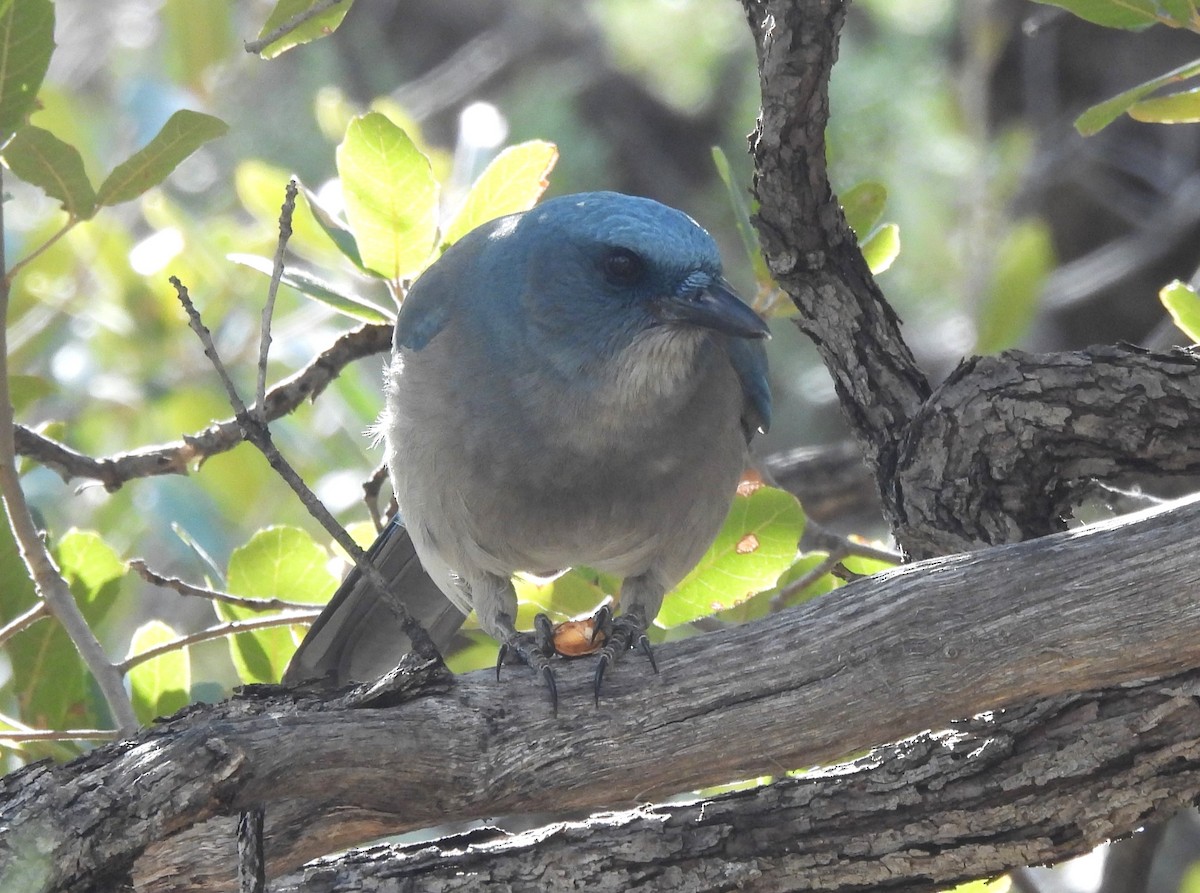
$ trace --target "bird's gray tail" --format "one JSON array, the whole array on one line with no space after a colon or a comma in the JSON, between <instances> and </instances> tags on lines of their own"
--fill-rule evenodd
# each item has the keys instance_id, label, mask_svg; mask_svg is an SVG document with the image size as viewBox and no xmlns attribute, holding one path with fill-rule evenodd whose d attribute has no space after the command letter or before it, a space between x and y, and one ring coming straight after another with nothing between
<instances>
[{"instance_id":1,"label":"bird's gray tail","mask_svg":"<svg viewBox=\"0 0 1200 893\"><path fill-rule=\"evenodd\" d=\"M354 568L347 577L307 633L284 673L283 682L289 684L318 679L334 687L356 682L373 681L396 666L401 656L413 649L394 612ZM423 569L407 530L395 519L382 532L367 554L415 619L427 631L440 652L445 650L465 618Z\"/></svg>"}]
</instances>

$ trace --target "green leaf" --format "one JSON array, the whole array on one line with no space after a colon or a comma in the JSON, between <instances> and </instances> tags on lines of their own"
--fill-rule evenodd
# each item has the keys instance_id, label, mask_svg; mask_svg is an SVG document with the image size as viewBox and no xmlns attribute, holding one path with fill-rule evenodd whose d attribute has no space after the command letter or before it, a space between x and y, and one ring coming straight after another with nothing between
<instances>
[{"instance_id":1,"label":"green leaf","mask_svg":"<svg viewBox=\"0 0 1200 893\"><path fill-rule=\"evenodd\" d=\"M517 623L518 628L532 628L534 615L544 613L557 622L592 614L608 596L614 596L619 591L620 579L581 566L547 581L519 575L512 580L518 596L519 607Z\"/></svg>"},{"instance_id":2,"label":"green leaf","mask_svg":"<svg viewBox=\"0 0 1200 893\"><path fill-rule=\"evenodd\" d=\"M744 191L735 185L731 166L727 157L720 147L714 146L712 150L713 160L719 175L725 185L731 206L734 210L737 229L753 271L754 276L760 287L773 282L763 255L757 233L752 224L749 205Z\"/></svg>"},{"instance_id":3,"label":"green leaf","mask_svg":"<svg viewBox=\"0 0 1200 893\"><path fill-rule=\"evenodd\" d=\"M1171 316L1176 326L1195 343L1200 343L1200 295L1189 285L1179 280L1174 280L1159 291L1160 300Z\"/></svg>"},{"instance_id":4,"label":"green leaf","mask_svg":"<svg viewBox=\"0 0 1200 893\"><path fill-rule=\"evenodd\" d=\"M100 186L97 196L97 204L110 206L134 199L160 183L185 159L203 144L226 133L229 127L218 118L188 110L179 110L171 116L151 142L113 170Z\"/></svg>"},{"instance_id":5,"label":"green leaf","mask_svg":"<svg viewBox=\"0 0 1200 893\"><path fill-rule=\"evenodd\" d=\"M773 587L780 575L792 565L796 558L798 543L805 521L804 513L795 497L786 491L760 486L749 494L736 496L721 531L698 564L667 597L656 621L659 626L670 627L690 622L737 605L759 592Z\"/></svg>"},{"instance_id":6,"label":"green leaf","mask_svg":"<svg viewBox=\"0 0 1200 893\"><path fill-rule=\"evenodd\" d=\"M302 185L301 190L314 219L338 250L359 269L365 269L354 235L334 214L321 203L315 193Z\"/></svg>"},{"instance_id":7,"label":"green leaf","mask_svg":"<svg viewBox=\"0 0 1200 893\"><path fill-rule=\"evenodd\" d=\"M1170 84L1177 83L1200 75L1200 59L1186 64L1172 71L1138 85L1088 109L1075 120L1075 127L1082 135L1089 136L1098 132L1149 94Z\"/></svg>"},{"instance_id":8,"label":"green leaf","mask_svg":"<svg viewBox=\"0 0 1200 893\"><path fill-rule=\"evenodd\" d=\"M1053 5L1067 10L1077 16L1091 22L1108 27L1130 30L1139 30L1158 22L1154 0L1038 0L1047 5Z\"/></svg>"},{"instance_id":9,"label":"green leaf","mask_svg":"<svg viewBox=\"0 0 1200 893\"><path fill-rule=\"evenodd\" d=\"M1200 122L1200 88L1193 89L1165 96L1146 99L1129 106L1128 113L1135 120L1152 123L1193 123Z\"/></svg>"},{"instance_id":10,"label":"green leaf","mask_svg":"<svg viewBox=\"0 0 1200 893\"><path fill-rule=\"evenodd\" d=\"M280 280L283 284L288 285L343 314L365 322L385 324L394 322L395 316L373 304L348 294L337 291L334 287L312 274L298 268L285 268ZM260 272L269 277L273 275L274 263L270 259L254 255L240 254L229 254L226 259Z\"/></svg>"},{"instance_id":11,"label":"green leaf","mask_svg":"<svg viewBox=\"0 0 1200 893\"><path fill-rule=\"evenodd\" d=\"M0 5L0 146L23 124L33 108L54 48L55 10L50 0L10 0Z\"/></svg>"},{"instance_id":12,"label":"green leaf","mask_svg":"<svg viewBox=\"0 0 1200 893\"><path fill-rule=\"evenodd\" d=\"M275 598L320 604L328 600L338 582L327 569L328 553L304 531L296 527L278 526L258 531L246 544L233 551L230 558L227 577L228 592L237 595L265 598ZM242 682L277 683L299 641L303 628L290 625L234 635L230 641L233 660ZM262 613L226 603L217 603L216 608L222 619L231 620L260 617Z\"/></svg>"},{"instance_id":13,"label":"green leaf","mask_svg":"<svg viewBox=\"0 0 1200 893\"><path fill-rule=\"evenodd\" d=\"M898 224L889 223L881 226L874 230L860 246L864 258L872 274L878 274L887 270L898 256L901 249L900 235Z\"/></svg>"},{"instance_id":14,"label":"green leaf","mask_svg":"<svg viewBox=\"0 0 1200 893\"><path fill-rule=\"evenodd\" d=\"M481 224L505 215L527 210L535 205L548 185L547 179L559 156L556 145L539 139L508 147L494 159L473 183L459 211L443 232L442 241L443 247L450 245Z\"/></svg>"},{"instance_id":15,"label":"green leaf","mask_svg":"<svg viewBox=\"0 0 1200 893\"><path fill-rule=\"evenodd\" d=\"M300 25L266 46L259 52L262 58L271 59L294 47L331 34L338 28L351 7L353 0L343 0ZM315 5L319 0L279 0L264 24L258 36L260 40L296 16L305 13Z\"/></svg>"},{"instance_id":16,"label":"green leaf","mask_svg":"<svg viewBox=\"0 0 1200 893\"><path fill-rule=\"evenodd\" d=\"M106 720L107 711L92 688L90 675L72 642L58 622L49 618L36 623L6 643L20 715L24 722L42 728L61 728L92 725ZM52 554L86 620L94 629L110 610L116 598L125 569L115 552L94 532L70 531L52 548ZM0 541L0 580L5 592L1 603L6 621L34 604L32 585L17 556L5 519Z\"/></svg>"},{"instance_id":17,"label":"green leaf","mask_svg":"<svg viewBox=\"0 0 1200 893\"><path fill-rule=\"evenodd\" d=\"M3 149L4 160L15 175L26 182L39 187L51 197L59 200L64 210L76 219L87 219L94 215L96 207L96 195L84 169L82 158L75 148L59 139L50 132L28 124L20 129Z\"/></svg>"},{"instance_id":18,"label":"green leaf","mask_svg":"<svg viewBox=\"0 0 1200 893\"><path fill-rule=\"evenodd\" d=\"M1015 346L1031 325L1035 315L1043 283L1055 264L1055 254L1050 233L1044 222L1035 218L1017 222L1003 240L997 252L996 265L985 301L979 309L975 353L993 353Z\"/></svg>"},{"instance_id":19,"label":"green leaf","mask_svg":"<svg viewBox=\"0 0 1200 893\"><path fill-rule=\"evenodd\" d=\"M57 392L56 383L43 377L30 375L11 375L9 379L10 391L13 407L17 412L21 412L38 400Z\"/></svg>"},{"instance_id":20,"label":"green leaf","mask_svg":"<svg viewBox=\"0 0 1200 893\"><path fill-rule=\"evenodd\" d=\"M814 570L828 558L827 553L815 552L802 555L779 578L774 586L733 607L717 613L717 619L724 622L739 624L764 617L774 609L795 606L841 586L842 582L830 573L825 573L816 580L796 592L792 593L777 606L773 604L786 588Z\"/></svg>"},{"instance_id":21,"label":"green leaf","mask_svg":"<svg viewBox=\"0 0 1200 893\"><path fill-rule=\"evenodd\" d=\"M437 235L438 186L428 161L405 132L381 114L372 112L354 119L336 153L338 170L342 183L348 221L366 268L396 284L419 273L431 256Z\"/></svg>"},{"instance_id":22,"label":"green leaf","mask_svg":"<svg viewBox=\"0 0 1200 893\"><path fill-rule=\"evenodd\" d=\"M887 199L887 189L882 183L871 181L863 181L853 186L841 196L842 206L847 222L860 240L869 235L882 216Z\"/></svg>"},{"instance_id":23,"label":"green leaf","mask_svg":"<svg viewBox=\"0 0 1200 893\"><path fill-rule=\"evenodd\" d=\"M126 674L130 684L132 701L140 723L148 724L157 717L171 714L190 703L191 674L188 648L184 646L136 665ZM135 631L130 644L129 656L137 655L178 639L179 635L172 627L161 621L155 620L144 624Z\"/></svg>"},{"instance_id":24,"label":"green leaf","mask_svg":"<svg viewBox=\"0 0 1200 893\"><path fill-rule=\"evenodd\" d=\"M210 85L209 73L214 67L223 63L241 48L235 50L232 14L233 0L208 0L200 4L191 0L166 0L160 12L164 33L156 43L156 48L163 47L166 60L166 71L172 81L184 84L194 92L200 94L206 93Z\"/></svg>"}]
</instances>

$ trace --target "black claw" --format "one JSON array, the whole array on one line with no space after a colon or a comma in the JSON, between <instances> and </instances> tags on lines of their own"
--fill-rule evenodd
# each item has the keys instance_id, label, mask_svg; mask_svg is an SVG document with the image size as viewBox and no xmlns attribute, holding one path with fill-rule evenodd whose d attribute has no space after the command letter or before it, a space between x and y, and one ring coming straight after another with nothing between
<instances>
[{"instance_id":1,"label":"black claw","mask_svg":"<svg viewBox=\"0 0 1200 893\"><path fill-rule=\"evenodd\" d=\"M496 666L496 680L499 681L503 664L508 651L510 647L505 643L501 643L499 648Z\"/></svg>"},{"instance_id":2,"label":"black claw","mask_svg":"<svg viewBox=\"0 0 1200 893\"><path fill-rule=\"evenodd\" d=\"M593 618L593 625L591 635L591 642L594 643L599 635L603 634L606 638L611 633L612 625L612 611L609 604L605 603L598 609Z\"/></svg>"},{"instance_id":3,"label":"black claw","mask_svg":"<svg viewBox=\"0 0 1200 893\"><path fill-rule=\"evenodd\" d=\"M542 671L543 679L549 691L553 715L557 717L558 697L556 679L552 668L547 664Z\"/></svg>"},{"instance_id":4,"label":"black claw","mask_svg":"<svg viewBox=\"0 0 1200 893\"><path fill-rule=\"evenodd\" d=\"M609 658L607 653L602 653L598 661L594 675L593 690L594 688L594 705L598 708L599 702L599 698L605 671L609 663Z\"/></svg>"},{"instance_id":5,"label":"black claw","mask_svg":"<svg viewBox=\"0 0 1200 893\"><path fill-rule=\"evenodd\" d=\"M657 675L659 671L656 662L650 642L646 635L642 634L639 639L638 644L641 649L649 661L653 671Z\"/></svg>"}]
</instances>

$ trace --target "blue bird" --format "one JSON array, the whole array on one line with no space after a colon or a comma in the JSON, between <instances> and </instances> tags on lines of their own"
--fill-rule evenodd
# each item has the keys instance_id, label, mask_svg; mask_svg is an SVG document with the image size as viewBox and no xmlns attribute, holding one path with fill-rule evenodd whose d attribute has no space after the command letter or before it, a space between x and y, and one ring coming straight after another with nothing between
<instances>
[{"instance_id":1,"label":"blue bird","mask_svg":"<svg viewBox=\"0 0 1200 893\"><path fill-rule=\"evenodd\" d=\"M597 699L606 668L635 644L653 660L645 634L668 592L697 563L721 527L748 459L748 441L770 424L770 397L763 341L768 327L727 285L716 245L706 231L684 213L647 199L601 192L564 196L482 225L453 245L413 285L397 318L381 430L402 524L394 520L371 549L371 557L439 647L444 648L472 608L482 629L501 643L499 666L510 655L539 672L557 703L549 620L539 617L534 634L515 629L517 601L510 577L520 570L544 576L580 564L623 577L617 617L602 609L597 619L606 637L593 680ZM410 645L383 601L353 572L306 636L284 680L323 677L335 683L373 679L392 668Z\"/></svg>"}]
</instances>

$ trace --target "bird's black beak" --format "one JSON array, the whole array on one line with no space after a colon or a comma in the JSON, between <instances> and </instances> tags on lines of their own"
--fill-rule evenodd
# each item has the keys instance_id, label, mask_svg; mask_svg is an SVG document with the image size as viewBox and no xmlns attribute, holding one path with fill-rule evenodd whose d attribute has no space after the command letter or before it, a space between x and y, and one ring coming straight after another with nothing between
<instances>
[{"instance_id":1,"label":"bird's black beak","mask_svg":"<svg viewBox=\"0 0 1200 893\"><path fill-rule=\"evenodd\" d=\"M688 324L712 329L729 335L746 338L765 338L770 336L766 323L738 296L724 279L716 279L705 286L660 298L655 305L657 314L664 322Z\"/></svg>"}]
</instances>

